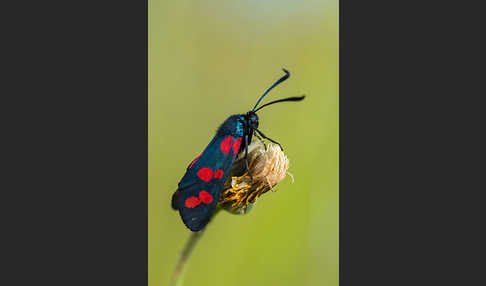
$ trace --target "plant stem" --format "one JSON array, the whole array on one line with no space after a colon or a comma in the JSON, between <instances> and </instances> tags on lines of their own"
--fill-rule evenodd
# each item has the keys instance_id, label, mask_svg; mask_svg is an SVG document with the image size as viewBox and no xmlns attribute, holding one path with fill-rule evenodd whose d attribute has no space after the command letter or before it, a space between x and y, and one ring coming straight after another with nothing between
<instances>
[{"instance_id":1,"label":"plant stem","mask_svg":"<svg viewBox=\"0 0 486 286\"><path fill-rule=\"evenodd\" d=\"M204 233L204 229L198 232L192 232L177 262L173 275L172 280L170 285L175 286L182 285L183 278L185 270L185 265L191 254L195 246Z\"/></svg>"},{"instance_id":2,"label":"plant stem","mask_svg":"<svg viewBox=\"0 0 486 286\"><path fill-rule=\"evenodd\" d=\"M202 236L204 232L207 227L207 224L205 228L197 232L192 232L181 253L177 262L171 281L170 286L177 286L182 285L184 275L185 271L185 266L190 257L193 250ZM221 210L218 206L213 213L213 219L216 214Z\"/></svg>"}]
</instances>

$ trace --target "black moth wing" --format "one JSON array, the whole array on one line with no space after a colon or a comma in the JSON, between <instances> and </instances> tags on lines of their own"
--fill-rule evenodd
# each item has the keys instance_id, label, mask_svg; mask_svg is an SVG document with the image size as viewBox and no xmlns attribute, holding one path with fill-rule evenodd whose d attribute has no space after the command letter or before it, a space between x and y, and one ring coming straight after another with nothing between
<instances>
[{"instance_id":1,"label":"black moth wing","mask_svg":"<svg viewBox=\"0 0 486 286\"><path fill-rule=\"evenodd\" d=\"M173 194L172 203L173 208L178 209L184 223L191 231L198 231L204 228L210 220L217 203L226 179L240 148L242 138L233 135L221 136L216 135L203 152L203 153L190 164L185 174L178 185L178 190Z\"/></svg>"}]
</instances>

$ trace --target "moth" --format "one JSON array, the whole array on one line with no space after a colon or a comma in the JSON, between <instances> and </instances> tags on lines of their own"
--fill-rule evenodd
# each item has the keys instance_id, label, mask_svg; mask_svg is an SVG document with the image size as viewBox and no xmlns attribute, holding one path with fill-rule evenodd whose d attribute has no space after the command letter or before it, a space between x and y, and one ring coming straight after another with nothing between
<instances>
[{"instance_id":1,"label":"moth","mask_svg":"<svg viewBox=\"0 0 486 286\"><path fill-rule=\"evenodd\" d=\"M282 146L277 142L267 137L264 133L259 130L259 119L256 113L265 106L281 102L292 101L301 101L306 96L284 98L267 103L257 108L262 99L276 86L289 78L290 74L286 69L282 70L286 73L270 87L265 92L258 100L253 108L245 114L240 114L232 115L221 124L213 138L201 154L192 161L187 168L185 174L178 184L178 188L172 196L172 208L179 211L182 220L187 227L192 231L200 231L207 225L211 218L216 206L224 184L232 165L240 152L244 152L247 172L249 172L247 156L248 156L248 147L252 140L253 135L270 141L278 145L283 150Z\"/></svg>"}]
</instances>

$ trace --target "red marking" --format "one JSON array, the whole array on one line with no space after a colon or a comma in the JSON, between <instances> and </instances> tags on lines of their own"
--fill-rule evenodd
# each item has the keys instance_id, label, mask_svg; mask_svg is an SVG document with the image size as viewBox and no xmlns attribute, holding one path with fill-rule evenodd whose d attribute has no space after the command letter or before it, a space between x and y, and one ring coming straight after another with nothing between
<instances>
[{"instance_id":1,"label":"red marking","mask_svg":"<svg viewBox=\"0 0 486 286\"><path fill-rule=\"evenodd\" d=\"M219 169L214 173L214 178L219 179L221 179L222 178L224 173L223 170Z\"/></svg>"},{"instance_id":2,"label":"red marking","mask_svg":"<svg viewBox=\"0 0 486 286\"><path fill-rule=\"evenodd\" d=\"M188 208L193 208L200 204L201 202L197 197L193 196L188 198L187 198L185 202L185 206Z\"/></svg>"},{"instance_id":3,"label":"red marking","mask_svg":"<svg viewBox=\"0 0 486 286\"><path fill-rule=\"evenodd\" d=\"M233 142L233 137L231 136L227 136L220 144L220 148L223 153L226 154L229 152L232 146Z\"/></svg>"},{"instance_id":4,"label":"red marking","mask_svg":"<svg viewBox=\"0 0 486 286\"><path fill-rule=\"evenodd\" d=\"M242 140L241 136L240 138L236 139L236 140L233 146L233 153L236 154L237 154L241 144Z\"/></svg>"},{"instance_id":5,"label":"red marking","mask_svg":"<svg viewBox=\"0 0 486 286\"><path fill-rule=\"evenodd\" d=\"M208 192L204 190L203 190L199 193L199 197L200 201L201 201L206 204L210 204L213 200L213 199L212 195Z\"/></svg>"},{"instance_id":6,"label":"red marking","mask_svg":"<svg viewBox=\"0 0 486 286\"><path fill-rule=\"evenodd\" d=\"M190 165L189 168L191 168L202 155L201 153L200 155L195 158Z\"/></svg>"},{"instance_id":7,"label":"red marking","mask_svg":"<svg viewBox=\"0 0 486 286\"><path fill-rule=\"evenodd\" d=\"M213 173L212 169L206 167L202 167L197 173L197 176L202 180L206 182L208 182L212 179L213 175Z\"/></svg>"}]
</instances>

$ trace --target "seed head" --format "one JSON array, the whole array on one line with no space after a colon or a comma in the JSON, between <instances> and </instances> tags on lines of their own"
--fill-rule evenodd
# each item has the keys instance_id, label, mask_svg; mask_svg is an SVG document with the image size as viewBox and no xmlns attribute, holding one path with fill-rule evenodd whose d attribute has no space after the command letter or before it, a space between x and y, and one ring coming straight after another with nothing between
<instances>
[{"instance_id":1,"label":"seed head","mask_svg":"<svg viewBox=\"0 0 486 286\"><path fill-rule=\"evenodd\" d=\"M249 169L253 179L248 174L245 163L244 152L241 152L235 161L230 172L230 175L226 181L218 203L224 209L235 214L244 214L249 212L259 197L270 190L274 191L273 187L285 178L289 165L288 159L278 145L268 145L266 149L261 142L255 140L248 146L248 159Z\"/></svg>"}]
</instances>

